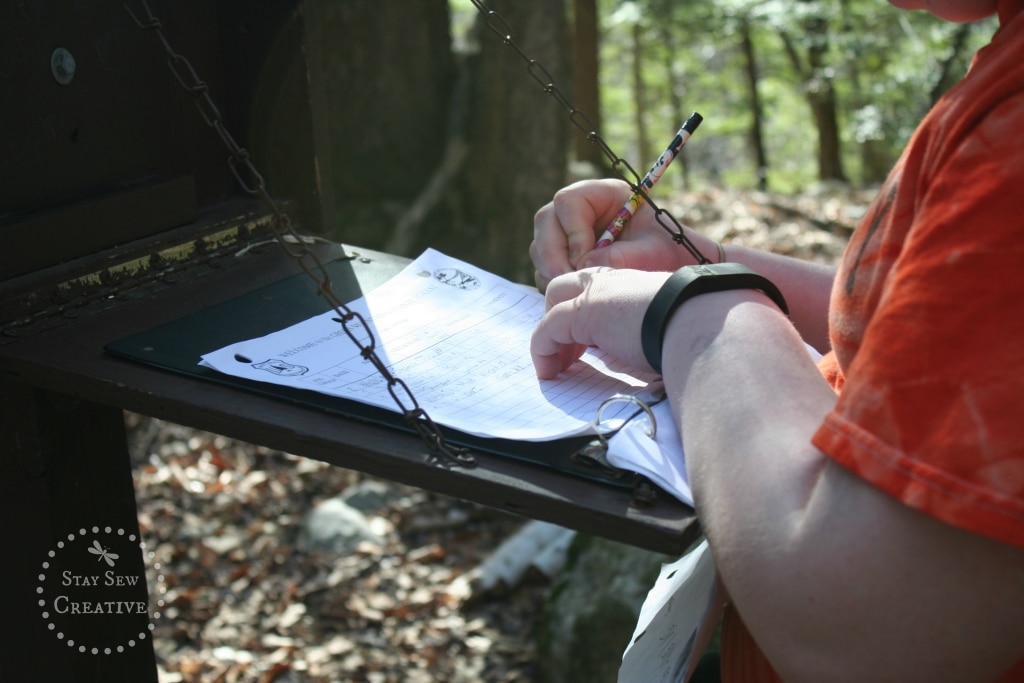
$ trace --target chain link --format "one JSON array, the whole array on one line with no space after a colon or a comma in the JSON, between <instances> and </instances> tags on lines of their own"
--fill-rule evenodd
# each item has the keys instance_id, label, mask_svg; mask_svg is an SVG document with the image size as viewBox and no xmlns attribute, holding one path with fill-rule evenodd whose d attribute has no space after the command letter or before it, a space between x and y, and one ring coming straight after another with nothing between
<instances>
[{"instance_id":1,"label":"chain link","mask_svg":"<svg viewBox=\"0 0 1024 683\"><path fill-rule=\"evenodd\" d=\"M363 357L371 363L386 381L388 390L405 419L418 433L431 450L442 454L458 465L471 466L476 465L476 457L466 449L448 443L437 425L420 405L405 382L394 376L376 352L376 340L362 315L350 309L333 291L330 277L322 260L306 246L306 241L295 231L290 218L278 205L267 190L263 178L250 160L248 152L237 143L222 123L220 113L209 93L209 86L200 79L189 60L175 51L163 32L160 20L153 15L146 0L140 0L145 16L141 19L125 4L125 9L137 25L155 35L167 54L169 69L182 88L191 95L202 117L218 134L228 151L228 166L244 191L259 198L272 216L271 228L278 243L290 257L297 261L304 273L315 282L318 290L338 316L336 320ZM362 340L356 330L361 330L366 338Z\"/></svg>"},{"instance_id":2,"label":"chain link","mask_svg":"<svg viewBox=\"0 0 1024 683\"><path fill-rule=\"evenodd\" d=\"M504 18L497 12L488 8L482 0L470 0L484 18L488 28L498 35L506 45L512 48L526 65L529 75L540 85L544 92L553 97L568 113L570 122L585 135L587 140L598 147L611 164L613 170L629 184L632 191L640 195L654 211L657 223L672 235L674 241L685 248L701 266L712 263L686 235L683 227L670 212L658 206L649 196L646 188L641 182L642 178L626 160L616 155L597 130L593 123L581 110L577 109L557 85L550 73L540 62L531 58L516 41L514 32Z\"/></svg>"}]
</instances>

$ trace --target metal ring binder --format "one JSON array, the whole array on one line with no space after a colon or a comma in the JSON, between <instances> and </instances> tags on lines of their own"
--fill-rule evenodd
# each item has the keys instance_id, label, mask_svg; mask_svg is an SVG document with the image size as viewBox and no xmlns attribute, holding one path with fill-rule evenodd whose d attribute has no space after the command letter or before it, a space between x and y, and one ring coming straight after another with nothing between
<instances>
[{"instance_id":1,"label":"metal ring binder","mask_svg":"<svg viewBox=\"0 0 1024 683\"><path fill-rule=\"evenodd\" d=\"M633 395L623 394L615 394L604 400L597 409L593 425L600 441L607 447L607 441L603 433L598 429L601 422L601 416L605 408L610 404L619 401L624 401L633 403L639 406L648 416L650 420L650 428L647 432L647 436L654 439L657 433L657 424L656 419L650 407L647 403Z\"/></svg>"}]
</instances>

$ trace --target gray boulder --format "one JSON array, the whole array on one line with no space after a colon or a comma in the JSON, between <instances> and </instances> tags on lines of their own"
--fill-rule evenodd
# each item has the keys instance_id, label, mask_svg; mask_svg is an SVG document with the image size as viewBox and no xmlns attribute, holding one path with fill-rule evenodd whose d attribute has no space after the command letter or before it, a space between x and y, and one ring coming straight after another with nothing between
<instances>
[{"instance_id":1,"label":"gray boulder","mask_svg":"<svg viewBox=\"0 0 1024 683\"><path fill-rule=\"evenodd\" d=\"M634 630L643 602L658 576L661 565L677 558L596 537L577 534L570 548L566 566L552 587L537 626L538 659L543 679L548 683L584 681L615 681L623 653Z\"/></svg>"},{"instance_id":2,"label":"gray boulder","mask_svg":"<svg viewBox=\"0 0 1024 683\"><path fill-rule=\"evenodd\" d=\"M379 546L384 542L371 528L364 514L337 497L324 501L315 507L304 521L298 544L300 549L306 551L329 551L341 554L351 554L361 543L369 542Z\"/></svg>"}]
</instances>

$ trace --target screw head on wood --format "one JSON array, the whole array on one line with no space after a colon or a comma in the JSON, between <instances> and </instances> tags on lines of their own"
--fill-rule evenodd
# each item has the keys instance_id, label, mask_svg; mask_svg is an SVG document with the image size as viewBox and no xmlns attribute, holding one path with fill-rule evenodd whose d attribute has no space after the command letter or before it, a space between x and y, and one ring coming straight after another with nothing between
<instances>
[{"instance_id":1,"label":"screw head on wood","mask_svg":"<svg viewBox=\"0 0 1024 683\"><path fill-rule=\"evenodd\" d=\"M59 47L52 52L50 65L52 75L59 84L67 86L73 80L76 69L76 61L72 54L65 48Z\"/></svg>"}]
</instances>

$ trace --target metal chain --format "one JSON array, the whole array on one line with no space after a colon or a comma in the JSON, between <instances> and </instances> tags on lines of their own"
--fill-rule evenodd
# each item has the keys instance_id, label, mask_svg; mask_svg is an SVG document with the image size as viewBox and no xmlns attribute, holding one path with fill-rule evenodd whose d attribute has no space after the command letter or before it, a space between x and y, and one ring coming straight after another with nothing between
<instances>
[{"instance_id":1,"label":"metal chain","mask_svg":"<svg viewBox=\"0 0 1024 683\"><path fill-rule=\"evenodd\" d=\"M288 215L282 211L267 190L263 178L252 163L246 150L240 147L222 123L220 113L209 93L209 86L200 79L188 59L173 49L163 32L160 20L152 14L146 0L140 0L146 16L141 21L126 3L125 9L138 26L155 35L167 54L169 68L177 81L192 97L205 122L216 131L229 152L228 165L244 192L260 198L272 217L271 228L278 243L290 257L297 261L306 275L314 281L320 294L326 299L337 315L337 320L350 340L358 347L363 358L371 363L386 381L388 390L406 422L414 428L432 451L439 452L457 464L470 467L476 464L476 457L466 449L448 443L437 425L420 405L405 382L393 375L377 353L375 338L362 315L352 310L333 293L330 277L321 259L306 246L306 240L296 232ZM361 329L363 336L356 332Z\"/></svg>"},{"instance_id":2,"label":"metal chain","mask_svg":"<svg viewBox=\"0 0 1024 683\"><path fill-rule=\"evenodd\" d=\"M588 117L573 105L566 95L559 88L548 70L539 62L529 57L516 41L514 32L506 21L498 12L491 10L480 0L470 0L483 16L489 29L501 37L502 41L516 52L526 65L529 74L547 94L555 98L568 112L570 122L586 135L587 140L598 147L611 163L613 169L629 184L632 191L640 195L654 211L657 223L672 235L674 241L688 250L701 266L712 263L686 235L683 227L670 212L658 206L650 197L641 181L641 177L627 161L615 154ZM666 218L671 222L671 227L665 222ZM628 171L628 176L622 170Z\"/></svg>"}]
</instances>

